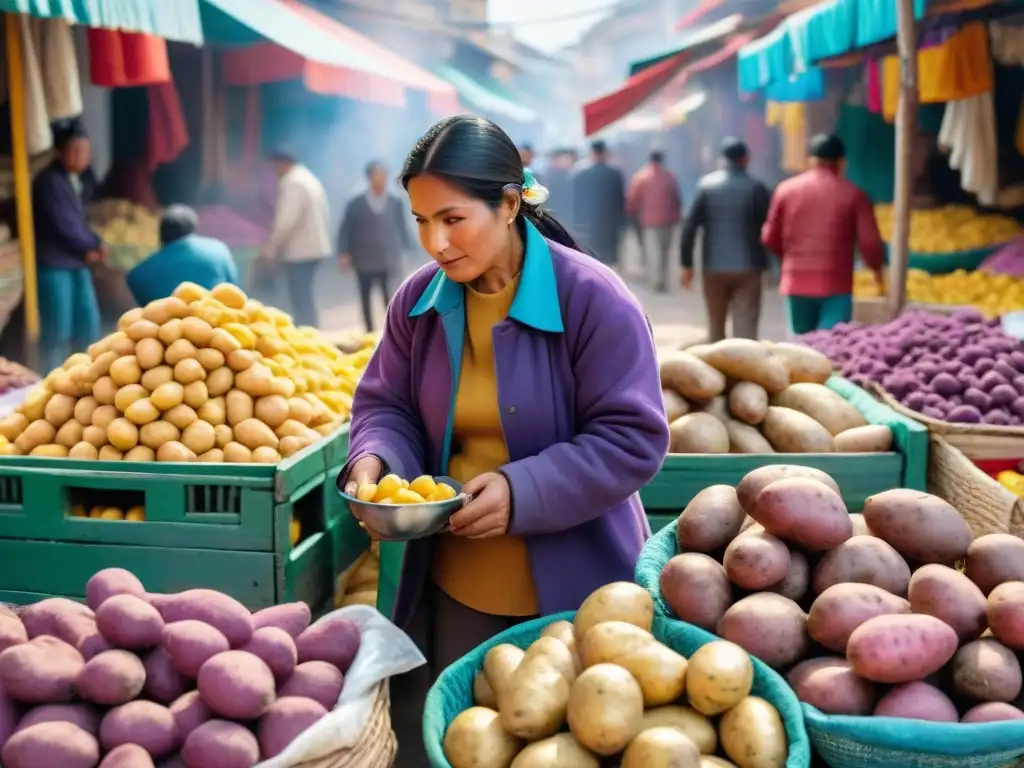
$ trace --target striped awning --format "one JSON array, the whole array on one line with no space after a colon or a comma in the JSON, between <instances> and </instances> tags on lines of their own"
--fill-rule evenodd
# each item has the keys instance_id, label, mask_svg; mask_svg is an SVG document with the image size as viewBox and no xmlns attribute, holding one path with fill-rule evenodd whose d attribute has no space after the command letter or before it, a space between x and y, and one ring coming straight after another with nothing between
<instances>
[{"instance_id":1,"label":"striped awning","mask_svg":"<svg viewBox=\"0 0 1024 768\"><path fill-rule=\"evenodd\" d=\"M72 23L91 27L115 29L149 34L171 40L199 44L203 43L203 31L198 0L0 0L0 12L25 14L43 18L63 18Z\"/></svg>"}]
</instances>

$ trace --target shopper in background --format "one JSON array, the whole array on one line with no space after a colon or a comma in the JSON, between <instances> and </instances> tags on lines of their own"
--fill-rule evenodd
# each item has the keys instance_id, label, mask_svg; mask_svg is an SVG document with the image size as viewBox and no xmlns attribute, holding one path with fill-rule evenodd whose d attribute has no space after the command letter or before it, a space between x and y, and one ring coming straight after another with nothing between
<instances>
[{"instance_id":1,"label":"shopper in background","mask_svg":"<svg viewBox=\"0 0 1024 768\"><path fill-rule=\"evenodd\" d=\"M845 150L842 140L835 135L819 134L810 143L811 169L780 183L772 197L770 210L762 232L762 241L782 262L780 293L785 296L790 334L797 335L816 330L825 330L852 319L852 290L856 251L881 287L885 251L870 201L865 193L843 177Z\"/></svg>"},{"instance_id":2,"label":"shopper in background","mask_svg":"<svg viewBox=\"0 0 1024 768\"><path fill-rule=\"evenodd\" d=\"M608 147L602 139L592 143L590 161L576 171L573 178L574 223L578 228L582 242L598 260L613 267L618 265L620 239L626 223L625 200L625 184L622 172L608 163Z\"/></svg>"},{"instance_id":3,"label":"shopper in background","mask_svg":"<svg viewBox=\"0 0 1024 768\"><path fill-rule=\"evenodd\" d=\"M321 183L313 173L298 161L296 153L282 147L269 156L278 178L273 227L269 240L263 249L262 258L265 263L282 262L294 321L297 325L318 326L319 320L314 297L315 274L320 262L326 259L331 252L327 195Z\"/></svg>"},{"instance_id":4,"label":"shopper in background","mask_svg":"<svg viewBox=\"0 0 1024 768\"><path fill-rule=\"evenodd\" d=\"M548 188L550 197L546 205L571 232L575 229L573 215L573 169L576 159L574 150L563 148L552 151L544 177L544 184Z\"/></svg>"},{"instance_id":5,"label":"shopper in background","mask_svg":"<svg viewBox=\"0 0 1024 768\"><path fill-rule=\"evenodd\" d=\"M738 139L728 137L722 144L720 168L700 179L693 204L684 224L681 245L681 284L687 291L692 287L695 244L698 232L702 233L703 272L702 281L708 319L709 341L714 342L726 338L726 323L731 314L733 337L757 339L764 275L767 265L767 254L761 242L761 232L768 210L770 194L765 184L746 173L749 155L746 145Z\"/></svg>"},{"instance_id":6,"label":"shopper in background","mask_svg":"<svg viewBox=\"0 0 1024 768\"><path fill-rule=\"evenodd\" d=\"M71 126L57 132L54 143L56 159L34 178L32 190L43 358L47 370L60 366L73 349L84 349L100 336L100 314L89 266L107 260L108 247L89 226L86 209L93 191L85 173L91 164L91 147L89 138L79 126Z\"/></svg>"},{"instance_id":7,"label":"shopper in background","mask_svg":"<svg viewBox=\"0 0 1024 768\"><path fill-rule=\"evenodd\" d=\"M238 272L230 250L222 241L196 234L198 223L198 213L187 205L171 205L164 211L160 224L161 249L140 263L127 274L127 283L137 303L142 306L152 301L170 296L179 283L188 281L210 289L221 283L238 284Z\"/></svg>"},{"instance_id":8,"label":"shopper in background","mask_svg":"<svg viewBox=\"0 0 1024 768\"><path fill-rule=\"evenodd\" d=\"M350 201L346 207L338 236L338 249L341 270L354 270L357 277L360 301L365 325L368 332L375 331L372 308L372 293L378 288L385 311L391 298L392 279L402 270L404 255L412 250L412 244L403 204L399 197L388 190L388 170L382 162L374 161L368 164L365 171L368 183L367 190Z\"/></svg>"},{"instance_id":9,"label":"shopper in background","mask_svg":"<svg viewBox=\"0 0 1024 768\"><path fill-rule=\"evenodd\" d=\"M641 256L644 273L650 278L653 269L653 287L659 293L667 292L667 272L669 265L669 254L673 236L680 220L682 203L677 179L664 165L664 153L657 150L650 152L648 164L639 170L631 180L626 201L627 216L638 224L641 247Z\"/></svg>"},{"instance_id":10,"label":"shopper in background","mask_svg":"<svg viewBox=\"0 0 1024 768\"><path fill-rule=\"evenodd\" d=\"M535 152L531 144L525 143L518 148L521 162L524 168L533 172L535 172L534 164L535 162Z\"/></svg>"}]
</instances>

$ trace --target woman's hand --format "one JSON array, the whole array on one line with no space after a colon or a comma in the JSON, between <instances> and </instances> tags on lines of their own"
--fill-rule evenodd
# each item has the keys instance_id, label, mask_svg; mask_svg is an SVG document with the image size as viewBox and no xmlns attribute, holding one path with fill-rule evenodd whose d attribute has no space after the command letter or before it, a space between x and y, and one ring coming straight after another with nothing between
<instances>
[{"instance_id":1,"label":"woman's hand","mask_svg":"<svg viewBox=\"0 0 1024 768\"><path fill-rule=\"evenodd\" d=\"M511 492L506 478L502 473L492 472L477 476L463 486L462 493L473 496L472 500L450 518L449 525L453 535L477 539L506 535L510 519Z\"/></svg>"},{"instance_id":2,"label":"woman's hand","mask_svg":"<svg viewBox=\"0 0 1024 768\"><path fill-rule=\"evenodd\" d=\"M349 472L348 480L345 486L345 494L351 497L355 497L361 485L378 482L383 472L383 464L376 456L366 456L356 461ZM359 522L360 527L369 534L371 538L376 538L375 534L361 519L357 511L350 507L351 513Z\"/></svg>"}]
</instances>

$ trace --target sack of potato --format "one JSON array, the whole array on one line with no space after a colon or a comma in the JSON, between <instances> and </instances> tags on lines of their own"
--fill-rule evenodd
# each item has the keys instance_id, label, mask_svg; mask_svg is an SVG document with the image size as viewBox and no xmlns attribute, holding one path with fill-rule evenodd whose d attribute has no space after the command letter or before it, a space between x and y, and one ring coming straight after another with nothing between
<instances>
[{"instance_id":1,"label":"sack of potato","mask_svg":"<svg viewBox=\"0 0 1024 768\"><path fill-rule=\"evenodd\" d=\"M840 394L826 384L833 372L828 358L811 348L796 344L763 342L745 339L729 339L709 345L700 345L663 356L660 363L661 381L671 436L670 454L701 454L840 453L890 451L894 438L889 426L870 424L863 414Z\"/></svg>"},{"instance_id":2,"label":"sack of potato","mask_svg":"<svg viewBox=\"0 0 1024 768\"><path fill-rule=\"evenodd\" d=\"M0 448L2 454L114 461L276 463L319 440L348 419L354 390L372 352L371 346L347 355L323 339L315 328L296 328L287 314L248 298L238 287L224 283L209 291L192 283L181 283L172 296L126 312L119 320L117 331L71 357L61 367L52 371L15 412L0 422L0 434L10 442Z\"/></svg>"},{"instance_id":3,"label":"sack of potato","mask_svg":"<svg viewBox=\"0 0 1024 768\"><path fill-rule=\"evenodd\" d=\"M1002 533L974 539L961 515L941 498L918 491L895 489L868 497L861 514L849 514L831 476L813 468L779 465L762 467L746 475L737 487L714 485L697 494L677 520L650 540L637 562L637 581L653 593L656 610L710 630L783 673L805 706L811 741L831 765L943 765L970 758L972 765L997 766L1024 754L1024 697L1021 692L1024 657L1024 540ZM848 763L848 755L862 753L866 758Z\"/></svg>"},{"instance_id":4,"label":"sack of potato","mask_svg":"<svg viewBox=\"0 0 1024 768\"><path fill-rule=\"evenodd\" d=\"M615 583L596 590L577 611L532 621L502 633L444 671L430 692L425 706L424 738L434 768L595 768L613 764L628 768L795 768L809 765L810 753L798 702L780 677L733 643L717 640L700 629L655 615L651 596L632 583Z\"/></svg>"}]
</instances>

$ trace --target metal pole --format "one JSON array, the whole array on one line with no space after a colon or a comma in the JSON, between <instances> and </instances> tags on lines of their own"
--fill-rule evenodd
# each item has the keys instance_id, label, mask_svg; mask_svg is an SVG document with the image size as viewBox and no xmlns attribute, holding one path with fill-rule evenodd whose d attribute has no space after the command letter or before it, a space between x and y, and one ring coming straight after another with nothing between
<instances>
[{"instance_id":1,"label":"metal pole","mask_svg":"<svg viewBox=\"0 0 1024 768\"><path fill-rule=\"evenodd\" d=\"M914 138L917 132L916 128L918 107L917 54L916 23L914 16L913 0L896 0L898 18L897 43L900 62L900 93L896 118L895 165L895 177L893 207L893 229L889 255L889 273L888 308L891 317L895 317L904 308L906 297L906 281L909 258L910 211Z\"/></svg>"}]
</instances>

